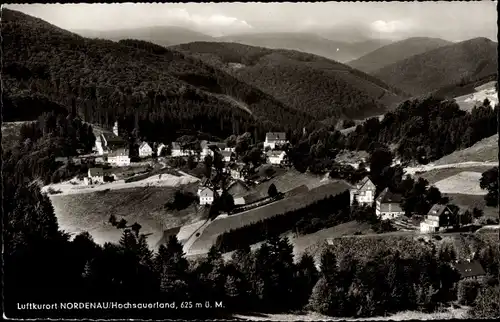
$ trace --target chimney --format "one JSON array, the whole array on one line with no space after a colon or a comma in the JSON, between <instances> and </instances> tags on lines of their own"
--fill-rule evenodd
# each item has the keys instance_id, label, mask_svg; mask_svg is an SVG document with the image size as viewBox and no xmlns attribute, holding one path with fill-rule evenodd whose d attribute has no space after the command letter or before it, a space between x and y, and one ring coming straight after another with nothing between
<instances>
[{"instance_id":1,"label":"chimney","mask_svg":"<svg viewBox=\"0 0 500 322\"><path fill-rule=\"evenodd\" d=\"M118 126L118 122L116 121L115 121L113 129L113 133L117 136L119 136Z\"/></svg>"}]
</instances>

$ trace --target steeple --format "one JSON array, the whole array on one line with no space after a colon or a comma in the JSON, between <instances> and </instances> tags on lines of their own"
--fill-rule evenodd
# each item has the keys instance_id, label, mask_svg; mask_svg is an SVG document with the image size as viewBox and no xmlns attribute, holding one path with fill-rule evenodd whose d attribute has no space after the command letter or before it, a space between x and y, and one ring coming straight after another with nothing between
<instances>
[{"instance_id":1,"label":"steeple","mask_svg":"<svg viewBox=\"0 0 500 322\"><path fill-rule=\"evenodd\" d=\"M113 129L113 133L117 136L119 136L118 123L119 122L115 121Z\"/></svg>"}]
</instances>

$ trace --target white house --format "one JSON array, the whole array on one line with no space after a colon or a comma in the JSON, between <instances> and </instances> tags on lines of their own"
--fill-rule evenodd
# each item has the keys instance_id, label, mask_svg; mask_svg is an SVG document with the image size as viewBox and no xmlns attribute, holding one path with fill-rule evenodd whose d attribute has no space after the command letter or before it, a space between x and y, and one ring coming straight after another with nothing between
<instances>
[{"instance_id":1,"label":"white house","mask_svg":"<svg viewBox=\"0 0 500 322\"><path fill-rule=\"evenodd\" d=\"M355 199L361 205L369 205L373 204L376 188L372 181L366 176L362 181L357 184L355 188L350 189L350 201L352 205Z\"/></svg>"},{"instance_id":2,"label":"white house","mask_svg":"<svg viewBox=\"0 0 500 322\"><path fill-rule=\"evenodd\" d=\"M284 151L269 151L267 154L267 159L268 163L276 165L282 164L283 160L284 161L286 154Z\"/></svg>"},{"instance_id":3,"label":"white house","mask_svg":"<svg viewBox=\"0 0 500 322\"><path fill-rule=\"evenodd\" d=\"M142 142L140 146L139 147L139 157L144 158L144 157L148 157L152 156L153 151L150 145L146 142Z\"/></svg>"},{"instance_id":4,"label":"white house","mask_svg":"<svg viewBox=\"0 0 500 322\"><path fill-rule=\"evenodd\" d=\"M88 175L85 179L84 177L84 182L87 184L95 184L104 183L104 172L102 168L89 168L88 171Z\"/></svg>"},{"instance_id":5,"label":"white house","mask_svg":"<svg viewBox=\"0 0 500 322\"><path fill-rule=\"evenodd\" d=\"M402 209L400 203L401 203L402 195L393 193L387 188L376 198L376 214L380 220L387 220L396 218L403 215L405 213Z\"/></svg>"},{"instance_id":6,"label":"white house","mask_svg":"<svg viewBox=\"0 0 500 322\"><path fill-rule=\"evenodd\" d=\"M130 165L129 151L126 149L121 148L113 151L108 154L108 163L118 166L126 166Z\"/></svg>"},{"instance_id":7,"label":"white house","mask_svg":"<svg viewBox=\"0 0 500 322\"><path fill-rule=\"evenodd\" d=\"M204 187L199 190L200 205L210 205L213 203L214 199L214 193L212 189L208 187Z\"/></svg>"},{"instance_id":8,"label":"white house","mask_svg":"<svg viewBox=\"0 0 500 322\"><path fill-rule=\"evenodd\" d=\"M272 149L277 149L275 148L281 146L289 142L286 140L286 133L282 132L268 132L270 133L266 133L266 135L264 143L264 148L265 150L268 146Z\"/></svg>"}]
</instances>

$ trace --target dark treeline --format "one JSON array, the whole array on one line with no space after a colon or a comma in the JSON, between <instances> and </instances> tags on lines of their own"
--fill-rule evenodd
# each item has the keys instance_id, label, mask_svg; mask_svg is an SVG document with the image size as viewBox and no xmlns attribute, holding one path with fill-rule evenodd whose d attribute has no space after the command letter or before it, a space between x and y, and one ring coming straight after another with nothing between
<instances>
[{"instance_id":1,"label":"dark treeline","mask_svg":"<svg viewBox=\"0 0 500 322\"><path fill-rule=\"evenodd\" d=\"M91 152L95 142L95 137L91 126L78 118L74 118L70 115L58 114L51 112L39 117L37 121L26 123L21 126L19 140L13 144L10 148L3 150L3 171L15 176L16 182L29 181L39 179L45 184L57 182L63 179L68 179L86 169L85 165L64 164L56 161L56 157L67 157L76 155L78 150L85 153Z\"/></svg>"},{"instance_id":2,"label":"dark treeline","mask_svg":"<svg viewBox=\"0 0 500 322\"><path fill-rule=\"evenodd\" d=\"M4 47L4 81L7 95L29 97L39 95L78 113L87 122L111 127L116 119L128 119L126 130L137 127L147 140L154 140L181 129L207 132L220 137L247 132L261 134L267 131L300 128L313 122L312 116L284 105L270 96L238 80L224 72L216 69L182 53L167 49L160 51L147 44L135 41L114 42L96 39L87 39L57 28L41 20L10 10L4 10L2 34ZM251 110L251 114L236 105L231 99L241 102Z\"/></svg>"},{"instance_id":3,"label":"dark treeline","mask_svg":"<svg viewBox=\"0 0 500 322\"><path fill-rule=\"evenodd\" d=\"M315 311L334 316L368 316L383 315L406 310L416 310L431 312L439 307L448 306L450 302L457 299L457 285L459 281L458 273L452 269L452 265L457 256L457 251L452 244L445 244L438 248L431 242L420 242L410 239L390 237L376 240L365 238L346 239L340 238L335 240L332 246L321 257L321 275L313 290L310 305ZM490 271L491 278L480 286L481 298L473 299L472 316L485 316L485 308L482 304L486 296L491 302L499 293L498 280L495 276L497 272ZM489 263L498 262L494 254L481 251L477 257L485 257ZM491 316L498 316L498 312L490 312Z\"/></svg>"},{"instance_id":4,"label":"dark treeline","mask_svg":"<svg viewBox=\"0 0 500 322\"><path fill-rule=\"evenodd\" d=\"M282 214L278 214L274 216L237 229L233 229L218 236L216 243L217 248L223 252L228 252L257 243L272 235L279 235L288 231L293 231L302 234L306 234L350 220L349 202L349 192L346 191L342 193L334 196L330 196L315 202L305 207Z\"/></svg>"},{"instance_id":5,"label":"dark treeline","mask_svg":"<svg viewBox=\"0 0 500 322\"><path fill-rule=\"evenodd\" d=\"M372 118L357 127L355 132L350 133L347 138L346 147L353 150L369 150L370 145L375 143L392 144L397 144L397 154L402 160L407 161L417 160L421 162L426 162L438 159L456 150L468 147L482 139L497 133L497 114L486 99L482 106L476 107L469 113L459 109L458 105L452 101L443 101L436 98L430 97L422 100L413 100L404 102L393 112L386 113L382 121Z\"/></svg>"}]
</instances>

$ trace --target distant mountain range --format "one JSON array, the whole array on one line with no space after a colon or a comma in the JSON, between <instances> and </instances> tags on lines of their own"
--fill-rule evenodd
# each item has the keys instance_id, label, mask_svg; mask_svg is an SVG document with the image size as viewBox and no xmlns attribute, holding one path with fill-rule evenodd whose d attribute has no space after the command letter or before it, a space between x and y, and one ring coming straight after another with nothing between
<instances>
[{"instance_id":1,"label":"distant mountain range","mask_svg":"<svg viewBox=\"0 0 500 322\"><path fill-rule=\"evenodd\" d=\"M415 37L385 45L355 60L348 62L347 64L352 67L367 73L372 73L384 67L407 58L444 46L453 44L452 42L437 38Z\"/></svg>"},{"instance_id":2,"label":"distant mountain range","mask_svg":"<svg viewBox=\"0 0 500 322\"><path fill-rule=\"evenodd\" d=\"M173 26L166 26L162 27L149 27L106 31L86 30L75 30L74 32L82 36L92 38L99 38L117 41L125 39L136 39L151 42L163 46L169 46L183 43L199 41L214 41L211 36L185 28Z\"/></svg>"},{"instance_id":3,"label":"distant mountain range","mask_svg":"<svg viewBox=\"0 0 500 322\"><path fill-rule=\"evenodd\" d=\"M341 62L345 62L361 56L391 42L387 40L368 40L352 43L344 41L336 41L311 33L284 32L282 33L271 33L249 34L234 35L215 38L216 41L231 42L239 43L253 46L264 47L274 49L287 49L300 51L310 53L321 56Z\"/></svg>"},{"instance_id":4,"label":"distant mountain range","mask_svg":"<svg viewBox=\"0 0 500 322\"><path fill-rule=\"evenodd\" d=\"M382 113L386 107L402 100L404 95L376 78L340 63L320 56L289 50L271 49L232 43L208 42L197 42L170 47L187 54L195 56L214 67L224 71L274 97L288 106L306 112L317 120L342 117L358 118Z\"/></svg>"},{"instance_id":5,"label":"distant mountain range","mask_svg":"<svg viewBox=\"0 0 500 322\"><path fill-rule=\"evenodd\" d=\"M498 59L497 48L498 44L486 38L475 38L473 39L441 47L395 62L380 69L371 74L390 85L396 86L404 91L413 95L419 95L435 91L444 87L460 83L470 83L476 80L480 80L498 73Z\"/></svg>"},{"instance_id":6,"label":"distant mountain range","mask_svg":"<svg viewBox=\"0 0 500 322\"><path fill-rule=\"evenodd\" d=\"M254 46L264 47L274 49L288 49L311 53L342 62L348 61L359 57L391 42L387 40L365 40L356 42L338 41L333 40L311 33L290 32L272 33L259 33L214 37L186 28L170 26L164 27L151 27L106 31L82 30L75 30L74 32L84 37L108 39L115 41L126 39L134 39L148 41L163 46L168 46L200 41L215 42L234 42Z\"/></svg>"}]
</instances>

